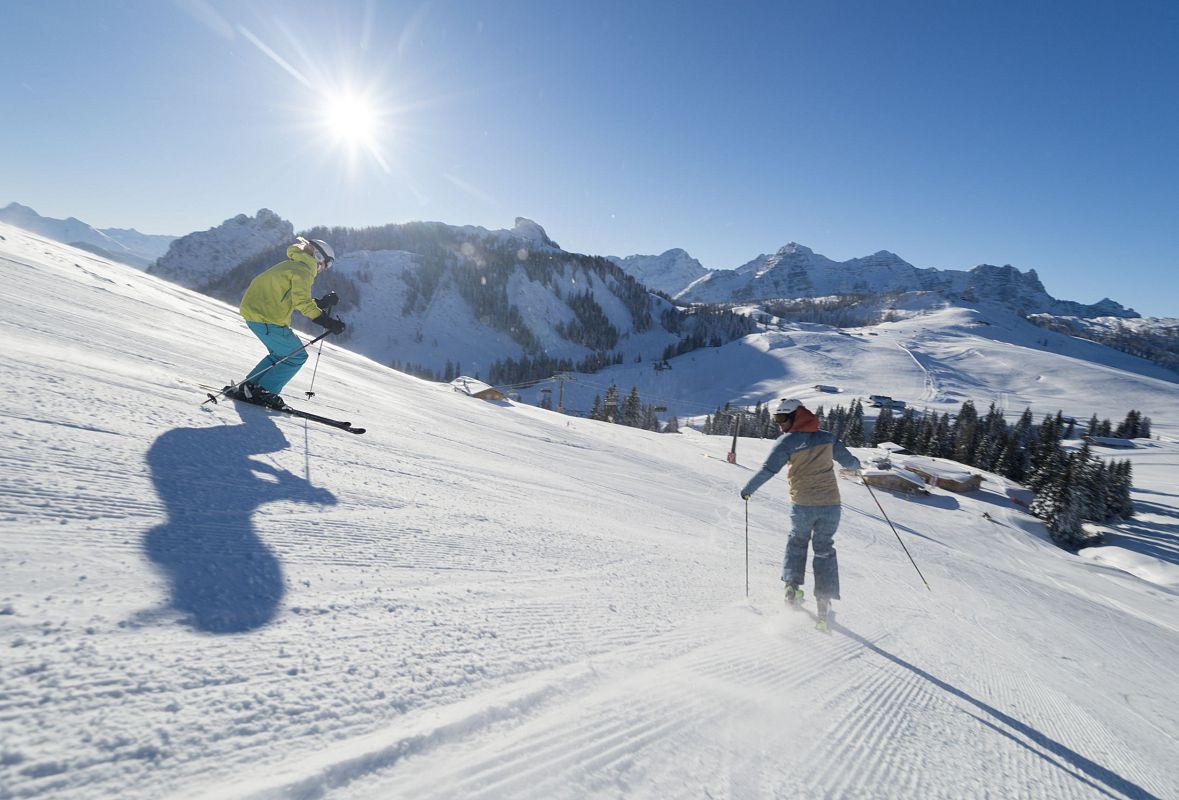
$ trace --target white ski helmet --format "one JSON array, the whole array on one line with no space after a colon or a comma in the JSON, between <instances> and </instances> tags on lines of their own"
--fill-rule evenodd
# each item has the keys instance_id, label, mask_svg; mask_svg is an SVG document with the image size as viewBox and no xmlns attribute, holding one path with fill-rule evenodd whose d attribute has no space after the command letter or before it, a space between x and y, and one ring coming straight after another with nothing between
<instances>
[{"instance_id":1,"label":"white ski helmet","mask_svg":"<svg viewBox=\"0 0 1179 800\"><path fill-rule=\"evenodd\" d=\"M299 241L309 244L312 253L316 259L317 263L321 265L324 269L330 268L332 263L335 259L334 249L325 241L321 239L308 240L299 236Z\"/></svg>"},{"instance_id":2,"label":"white ski helmet","mask_svg":"<svg viewBox=\"0 0 1179 800\"><path fill-rule=\"evenodd\" d=\"M801 401L791 398L785 398L780 400L774 411L774 415L783 414L793 414L798 408L802 407Z\"/></svg>"},{"instance_id":3,"label":"white ski helmet","mask_svg":"<svg viewBox=\"0 0 1179 800\"><path fill-rule=\"evenodd\" d=\"M802 406L801 401L791 398L785 398L780 400L772 415L773 422L778 425L783 432L788 432L793 426L796 413Z\"/></svg>"}]
</instances>

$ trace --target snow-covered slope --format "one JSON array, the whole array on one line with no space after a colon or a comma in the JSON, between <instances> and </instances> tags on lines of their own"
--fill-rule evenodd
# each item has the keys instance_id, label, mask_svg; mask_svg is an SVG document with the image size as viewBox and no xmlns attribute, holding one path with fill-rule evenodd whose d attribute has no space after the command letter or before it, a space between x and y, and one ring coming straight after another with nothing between
<instances>
[{"instance_id":1,"label":"snow-covered slope","mask_svg":"<svg viewBox=\"0 0 1179 800\"><path fill-rule=\"evenodd\" d=\"M842 330L816 324L785 324L719 347L696 351L671 360L669 369L655 369L648 363L618 365L592 375L577 375L564 386L567 408L585 410L613 383L624 393L636 386L644 403L662 405L679 418L704 416L727 402L749 406L787 396L800 397L811 407L847 405L854 399L883 393L919 409L955 414L965 400L972 400L981 412L993 401L1013 420L1030 406L1038 420L1059 410L1086 421L1094 414L1119 421L1131 409L1139 410L1179 437L1179 373L1105 346L1034 326L997 302L969 307L928 304L929 297L915 297L912 308L897 307L895 321L865 328ZM550 380L523 392L523 399L537 403L540 391L557 387ZM839 388L835 394L815 389L816 384Z\"/></svg>"},{"instance_id":2,"label":"snow-covered slope","mask_svg":"<svg viewBox=\"0 0 1179 800\"><path fill-rule=\"evenodd\" d=\"M122 262L145 269L165 252L175 236L143 234L134 229L97 229L73 217L63 220L40 216L34 209L14 202L0 209L0 222L4 222L62 243L85 246L90 250Z\"/></svg>"},{"instance_id":3,"label":"snow-covered slope","mask_svg":"<svg viewBox=\"0 0 1179 800\"><path fill-rule=\"evenodd\" d=\"M1007 502L998 478L976 493L911 499L877 495L933 589L925 590L864 486L840 480L846 510L838 536L843 592L833 633L817 634L808 615L781 608L779 573L789 508L783 479L772 481L745 507L736 494L771 445L742 441L738 467L723 462L728 440L652 434L509 404L487 403L404 376L330 344L322 351L311 409L368 425L369 434L352 436L250 407L200 405L199 380L218 382L253 365L259 347L228 306L149 276L0 224L0 328L9 347L0 369L0 795L17 798L297 797L392 798L1007 797L1158 798L1179 796L1173 757L1179 737L1176 474L1175 416L1154 421L1165 439L1133 452L1140 515L1103 563L1054 548L1038 523ZM800 330L793 347L864 385L882 385L908 356L894 344L845 337L872 356L858 376L840 362L857 350L829 350ZM1111 368L1103 392L1128 395L1140 389ZM1050 377L1072 396L1092 389L1066 371ZM289 388L292 399L308 388L309 368ZM701 387L722 372L697 371Z\"/></svg>"},{"instance_id":4,"label":"snow-covered slope","mask_svg":"<svg viewBox=\"0 0 1179 800\"><path fill-rule=\"evenodd\" d=\"M219 278L242 261L280 244L293 242L294 233L293 225L268 209L261 209L252 217L240 214L209 230L191 233L172 242L166 254L160 258L149 271L153 274L188 288L199 288Z\"/></svg>"}]
</instances>

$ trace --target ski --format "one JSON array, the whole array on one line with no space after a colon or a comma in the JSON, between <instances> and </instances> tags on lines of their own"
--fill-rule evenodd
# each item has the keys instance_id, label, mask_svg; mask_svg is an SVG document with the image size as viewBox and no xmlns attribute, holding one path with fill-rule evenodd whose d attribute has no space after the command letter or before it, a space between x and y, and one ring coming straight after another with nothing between
<instances>
[{"instance_id":1,"label":"ski","mask_svg":"<svg viewBox=\"0 0 1179 800\"><path fill-rule=\"evenodd\" d=\"M260 408L315 422L354 434L364 434L367 429L354 427L351 422L326 417L301 410L287 405L277 408L247 402L227 394L223 396ZM212 401L215 405L218 401L218 396L211 392L207 392L208 402Z\"/></svg>"},{"instance_id":2,"label":"ski","mask_svg":"<svg viewBox=\"0 0 1179 800\"><path fill-rule=\"evenodd\" d=\"M288 406L283 406L282 408L276 409L271 409L291 416L312 421L349 432L355 434L364 434L367 429L353 427L350 421L341 421L304 411Z\"/></svg>"}]
</instances>

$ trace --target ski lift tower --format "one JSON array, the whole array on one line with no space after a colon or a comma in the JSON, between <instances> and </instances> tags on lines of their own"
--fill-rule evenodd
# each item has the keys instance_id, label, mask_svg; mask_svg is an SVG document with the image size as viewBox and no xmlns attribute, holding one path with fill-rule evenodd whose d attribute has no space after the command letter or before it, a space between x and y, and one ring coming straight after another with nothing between
<instances>
[{"instance_id":1,"label":"ski lift tower","mask_svg":"<svg viewBox=\"0 0 1179 800\"><path fill-rule=\"evenodd\" d=\"M734 418L733 433L732 441L730 450L727 455L726 460L731 464L736 464L736 455L737 441L743 416L743 410L737 409L730 412Z\"/></svg>"},{"instance_id":2,"label":"ski lift tower","mask_svg":"<svg viewBox=\"0 0 1179 800\"><path fill-rule=\"evenodd\" d=\"M559 387L558 401L557 403L556 412L563 414L565 413L563 402L564 392L564 386L566 381L572 379L566 373L559 373L553 376L554 380L558 381Z\"/></svg>"}]
</instances>

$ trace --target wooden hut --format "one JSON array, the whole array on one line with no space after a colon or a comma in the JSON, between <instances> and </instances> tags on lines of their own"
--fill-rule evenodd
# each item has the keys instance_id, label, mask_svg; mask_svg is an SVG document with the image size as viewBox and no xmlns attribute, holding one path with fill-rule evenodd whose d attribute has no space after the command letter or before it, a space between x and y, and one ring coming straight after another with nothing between
<instances>
[{"instance_id":1,"label":"wooden hut","mask_svg":"<svg viewBox=\"0 0 1179 800\"><path fill-rule=\"evenodd\" d=\"M923 479L915 474L907 470L894 468L888 469L870 469L863 470L862 478L864 483L872 487L907 493L928 494Z\"/></svg>"},{"instance_id":2,"label":"wooden hut","mask_svg":"<svg viewBox=\"0 0 1179 800\"><path fill-rule=\"evenodd\" d=\"M461 376L450 383L456 392L487 401L506 401L507 397L503 392L490 385L469 377Z\"/></svg>"},{"instance_id":3,"label":"wooden hut","mask_svg":"<svg viewBox=\"0 0 1179 800\"><path fill-rule=\"evenodd\" d=\"M979 490L983 479L982 475L962 469L956 462L942 463L933 458L909 459L902 464L905 468L918 475L930 485L950 491L960 493Z\"/></svg>"}]
</instances>

